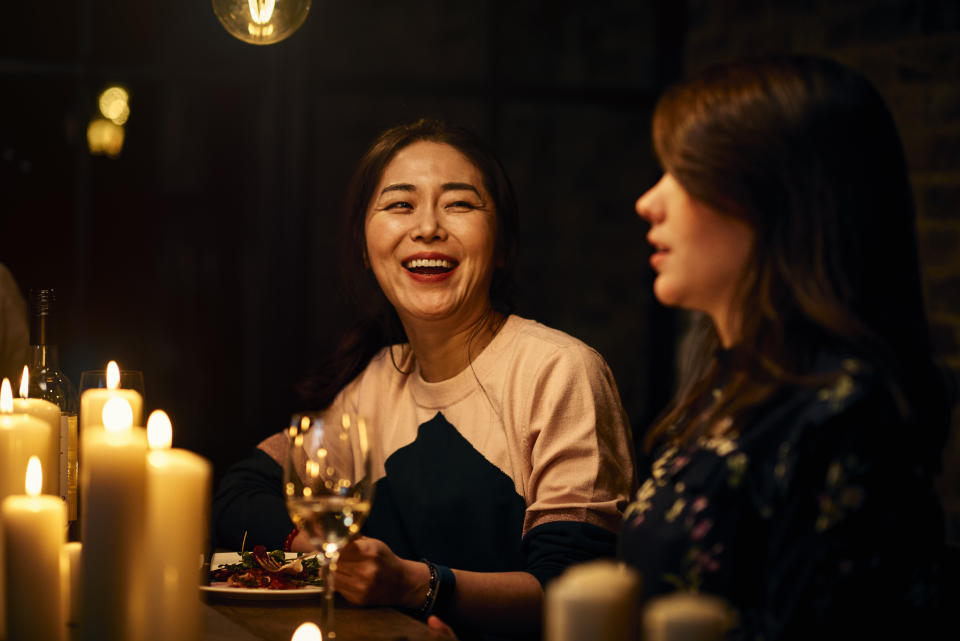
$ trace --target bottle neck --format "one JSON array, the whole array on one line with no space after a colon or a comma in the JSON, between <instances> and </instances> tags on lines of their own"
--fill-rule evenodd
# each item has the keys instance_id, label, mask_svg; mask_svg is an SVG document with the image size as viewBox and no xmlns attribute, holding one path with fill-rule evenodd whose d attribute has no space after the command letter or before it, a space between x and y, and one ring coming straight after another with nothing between
<instances>
[{"instance_id":1,"label":"bottle neck","mask_svg":"<svg viewBox=\"0 0 960 641\"><path fill-rule=\"evenodd\" d=\"M39 371L49 369L54 369L58 368L58 349L56 345L36 344L30 344L28 351L28 357L31 365L30 369Z\"/></svg>"}]
</instances>

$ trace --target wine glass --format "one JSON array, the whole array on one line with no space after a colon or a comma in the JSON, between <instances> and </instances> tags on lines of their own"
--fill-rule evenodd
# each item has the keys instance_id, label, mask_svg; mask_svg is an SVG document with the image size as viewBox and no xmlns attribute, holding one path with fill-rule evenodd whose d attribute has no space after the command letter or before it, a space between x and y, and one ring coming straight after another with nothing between
<instances>
[{"instance_id":1,"label":"wine glass","mask_svg":"<svg viewBox=\"0 0 960 641\"><path fill-rule=\"evenodd\" d=\"M320 413L294 413L288 431L288 444L284 467L284 487L287 509L295 525L308 535L311 544L318 553L324 589L324 600L320 626L324 640L336 638L333 623L334 572L340 550L357 535L370 509L372 494L369 447L364 419L343 414L338 425L325 425Z\"/></svg>"},{"instance_id":2,"label":"wine glass","mask_svg":"<svg viewBox=\"0 0 960 641\"><path fill-rule=\"evenodd\" d=\"M88 389L107 388L107 377L105 368L99 370L87 370L82 372L80 381L79 392L81 393ZM119 388L124 389L130 389L138 392L144 398L144 381L142 371L132 370L120 370L120 375Z\"/></svg>"}]
</instances>

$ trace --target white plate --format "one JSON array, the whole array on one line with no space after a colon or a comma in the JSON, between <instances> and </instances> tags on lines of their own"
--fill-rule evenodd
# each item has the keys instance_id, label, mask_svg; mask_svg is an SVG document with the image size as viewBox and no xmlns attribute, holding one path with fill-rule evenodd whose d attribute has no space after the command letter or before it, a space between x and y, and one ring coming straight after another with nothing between
<instances>
[{"instance_id":1,"label":"white plate","mask_svg":"<svg viewBox=\"0 0 960 641\"><path fill-rule=\"evenodd\" d=\"M311 586L289 589L244 588L230 587L224 582L219 582L211 585L201 585L200 590L204 592L226 596L238 599L256 600L295 599L313 598L321 596L323 592L323 587ZM239 563L241 559L241 554L233 552L215 553L212 558L210 568L215 569L222 565ZM297 554L287 552L287 559L296 558Z\"/></svg>"}]
</instances>

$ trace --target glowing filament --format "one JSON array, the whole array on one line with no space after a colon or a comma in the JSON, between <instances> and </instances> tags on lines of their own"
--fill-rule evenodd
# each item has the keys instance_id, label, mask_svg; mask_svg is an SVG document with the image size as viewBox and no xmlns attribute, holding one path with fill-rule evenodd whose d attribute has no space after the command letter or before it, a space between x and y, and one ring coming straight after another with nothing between
<instances>
[{"instance_id":1,"label":"glowing filament","mask_svg":"<svg viewBox=\"0 0 960 641\"><path fill-rule=\"evenodd\" d=\"M120 373L118 365L116 361L110 360L107 366L106 373L106 381L108 389L118 389L120 381Z\"/></svg>"},{"instance_id":2,"label":"glowing filament","mask_svg":"<svg viewBox=\"0 0 960 641\"><path fill-rule=\"evenodd\" d=\"M270 22L273 16L276 0L249 0L249 7L251 17L255 24L262 25Z\"/></svg>"},{"instance_id":3,"label":"glowing filament","mask_svg":"<svg viewBox=\"0 0 960 641\"><path fill-rule=\"evenodd\" d=\"M31 456L28 462L25 479L25 488L27 496L36 497L41 493L42 487L42 467L39 458L35 456Z\"/></svg>"},{"instance_id":4,"label":"glowing filament","mask_svg":"<svg viewBox=\"0 0 960 641\"><path fill-rule=\"evenodd\" d=\"M4 378L0 384L0 413L13 413L13 398L11 385L8 378Z\"/></svg>"},{"instance_id":5,"label":"glowing filament","mask_svg":"<svg viewBox=\"0 0 960 641\"><path fill-rule=\"evenodd\" d=\"M151 450L164 449L169 449L172 444L172 427L171 422L167 414L161 410L154 410L150 415L147 422L147 437L149 446Z\"/></svg>"},{"instance_id":6,"label":"glowing filament","mask_svg":"<svg viewBox=\"0 0 960 641\"><path fill-rule=\"evenodd\" d=\"M25 364L22 374L20 382L19 391L20 398L28 398L29 380L29 368Z\"/></svg>"},{"instance_id":7,"label":"glowing filament","mask_svg":"<svg viewBox=\"0 0 960 641\"><path fill-rule=\"evenodd\" d=\"M102 418L104 427L108 432L115 433L126 431L132 429L133 419L133 412L130 404L125 398L115 397L107 401L104 406L102 412Z\"/></svg>"}]
</instances>

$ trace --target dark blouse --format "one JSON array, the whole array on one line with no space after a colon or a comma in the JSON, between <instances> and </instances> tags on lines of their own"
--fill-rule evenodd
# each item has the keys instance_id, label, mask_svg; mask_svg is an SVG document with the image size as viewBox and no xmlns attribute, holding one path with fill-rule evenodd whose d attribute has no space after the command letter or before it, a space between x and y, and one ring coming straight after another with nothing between
<instances>
[{"instance_id":1,"label":"dark blouse","mask_svg":"<svg viewBox=\"0 0 960 641\"><path fill-rule=\"evenodd\" d=\"M718 428L686 447L666 446L656 452L649 474L626 511L620 542L620 556L641 571L643 598L679 590L700 591L721 596L735 609L739 621L731 638L776 639L870 638L873 633L919 632L938 611L938 572L944 541L941 509L932 487L929 454L918 444L928 442L920 431L932 426L916 426L903 418L887 381L858 360L827 355L819 359L818 372L841 372L833 382L820 388L788 387L757 412L748 428L737 433L719 421Z\"/></svg>"}]
</instances>

